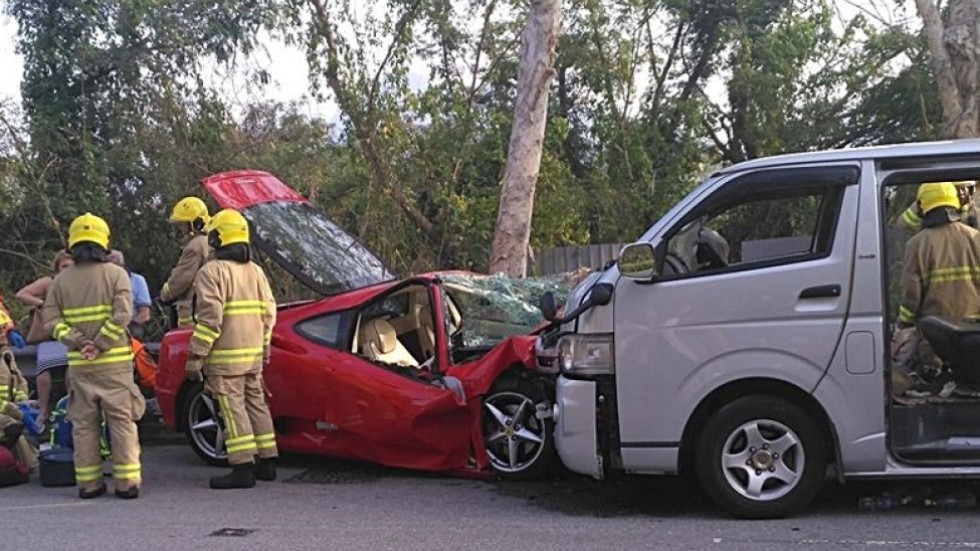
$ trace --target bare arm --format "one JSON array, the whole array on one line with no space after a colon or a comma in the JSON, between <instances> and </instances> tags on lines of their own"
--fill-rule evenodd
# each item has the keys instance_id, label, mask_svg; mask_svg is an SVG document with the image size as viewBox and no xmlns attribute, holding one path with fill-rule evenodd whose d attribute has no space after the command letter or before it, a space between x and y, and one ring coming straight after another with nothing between
<instances>
[{"instance_id":1,"label":"bare arm","mask_svg":"<svg viewBox=\"0 0 980 551\"><path fill-rule=\"evenodd\" d=\"M50 276L45 276L38 279L17 291L15 298L25 305L31 308L38 308L44 305L44 299L53 280Z\"/></svg>"}]
</instances>

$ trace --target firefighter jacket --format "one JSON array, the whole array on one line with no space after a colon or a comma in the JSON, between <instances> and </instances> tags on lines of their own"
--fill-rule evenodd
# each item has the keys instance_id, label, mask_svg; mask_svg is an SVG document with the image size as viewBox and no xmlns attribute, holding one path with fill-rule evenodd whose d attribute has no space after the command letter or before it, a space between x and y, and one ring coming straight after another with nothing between
<instances>
[{"instance_id":1,"label":"firefighter jacket","mask_svg":"<svg viewBox=\"0 0 980 551\"><path fill-rule=\"evenodd\" d=\"M13 352L9 346L0 346L0 413L3 413L11 403L27 401L28 397L28 385L26 380L18 369Z\"/></svg>"},{"instance_id":2,"label":"firefighter jacket","mask_svg":"<svg viewBox=\"0 0 980 551\"><path fill-rule=\"evenodd\" d=\"M200 234L192 234L186 238L178 263L172 270L160 293L161 300L167 303L176 302L177 314L177 326L189 326L193 324L192 314L193 306L193 288L195 276L200 268L208 261L210 250L207 237Z\"/></svg>"},{"instance_id":3,"label":"firefighter jacket","mask_svg":"<svg viewBox=\"0 0 980 551\"><path fill-rule=\"evenodd\" d=\"M132 371L133 354L127 329L132 313L132 295L130 278L125 269L109 262L91 262L72 266L55 277L47 294L42 310L45 329L69 348L68 361L70 368L98 368L106 370L117 367ZM81 350L89 341L102 350L100 355L91 361L82 357Z\"/></svg>"},{"instance_id":4,"label":"firefighter jacket","mask_svg":"<svg viewBox=\"0 0 980 551\"><path fill-rule=\"evenodd\" d=\"M898 223L898 227L904 227L913 232L919 231L922 227L923 215L919 207L918 202L914 202L899 216ZM976 229L980 229L980 210L975 203L972 201L960 207L959 213L961 218L960 221Z\"/></svg>"},{"instance_id":5,"label":"firefighter jacket","mask_svg":"<svg viewBox=\"0 0 980 551\"><path fill-rule=\"evenodd\" d=\"M905 327L914 324L917 319L929 315L940 315L963 319L980 314L980 232L960 222L950 222L937 226L923 229L911 238L906 245L902 281L902 294L898 322Z\"/></svg>"},{"instance_id":6,"label":"firefighter jacket","mask_svg":"<svg viewBox=\"0 0 980 551\"><path fill-rule=\"evenodd\" d=\"M190 345L190 356L204 358L204 375L235 376L259 372L268 356L272 330L276 320L276 304L266 276L256 263L214 259L208 262L198 273L194 284L195 302L194 318L195 324Z\"/></svg>"}]
</instances>

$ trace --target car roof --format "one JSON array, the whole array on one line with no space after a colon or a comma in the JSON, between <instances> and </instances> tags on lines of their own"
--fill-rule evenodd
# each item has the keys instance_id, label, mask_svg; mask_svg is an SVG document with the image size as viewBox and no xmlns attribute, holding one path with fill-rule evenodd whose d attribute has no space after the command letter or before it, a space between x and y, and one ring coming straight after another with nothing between
<instances>
[{"instance_id":1,"label":"car roof","mask_svg":"<svg viewBox=\"0 0 980 551\"><path fill-rule=\"evenodd\" d=\"M963 139L957 140L939 141L864 147L778 155L742 162L719 170L716 174L724 174L751 169L816 163L920 157L952 156L973 154L980 155L980 139Z\"/></svg>"}]
</instances>

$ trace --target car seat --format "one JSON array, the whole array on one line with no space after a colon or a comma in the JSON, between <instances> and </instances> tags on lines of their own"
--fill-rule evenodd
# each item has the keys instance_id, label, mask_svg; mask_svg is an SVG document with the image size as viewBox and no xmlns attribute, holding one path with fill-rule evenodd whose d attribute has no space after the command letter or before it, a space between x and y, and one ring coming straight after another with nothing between
<instances>
[{"instance_id":1,"label":"car seat","mask_svg":"<svg viewBox=\"0 0 980 551\"><path fill-rule=\"evenodd\" d=\"M362 348L369 359L383 363L414 367L418 367L418 362L397 338L397 333L388 321L379 318L367 322L362 328L360 339Z\"/></svg>"},{"instance_id":2,"label":"car seat","mask_svg":"<svg viewBox=\"0 0 980 551\"><path fill-rule=\"evenodd\" d=\"M427 301L419 306L416 313L419 338L422 353L426 359L436 356L436 338L433 313Z\"/></svg>"}]
</instances>

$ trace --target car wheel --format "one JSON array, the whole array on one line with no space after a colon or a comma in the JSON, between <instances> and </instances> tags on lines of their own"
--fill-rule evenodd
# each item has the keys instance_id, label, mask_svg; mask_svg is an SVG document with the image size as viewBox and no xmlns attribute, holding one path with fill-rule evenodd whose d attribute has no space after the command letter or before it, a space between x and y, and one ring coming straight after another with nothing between
<instances>
[{"instance_id":1,"label":"car wheel","mask_svg":"<svg viewBox=\"0 0 980 551\"><path fill-rule=\"evenodd\" d=\"M200 382L190 388L185 401L185 433L190 445L197 455L210 464L220 466L227 465L227 456L224 445L225 439L224 423L216 402L204 392L204 387Z\"/></svg>"},{"instance_id":2,"label":"car wheel","mask_svg":"<svg viewBox=\"0 0 980 551\"><path fill-rule=\"evenodd\" d=\"M801 409L785 400L763 395L743 397L723 407L709 419L704 427L696 449L696 469L701 486L716 503L734 516L742 518L779 518L797 513L810 502L819 490L824 480L828 454L819 426Z\"/></svg>"},{"instance_id":3,"label":"car wheel","mask_svg":"<svg viewBox=\"0 0 980 551\"><path fill-rule=\"evenodd\" d=\"M544 393L531 382L526 380L508 378L497 382L484 400L482 423L485 447L493 470L504 479L525 480L539 478L551 468L556 459L553 437L553 425L550 418L541 419L536 416L537 404L548 401Z\"/></svg>"}]
</instances>

